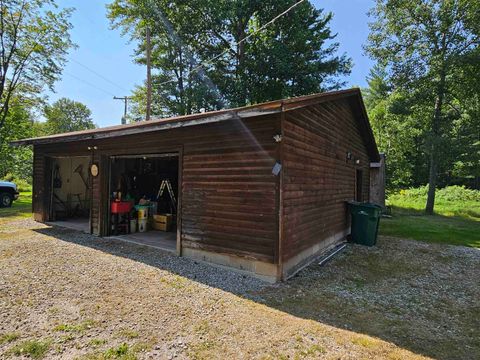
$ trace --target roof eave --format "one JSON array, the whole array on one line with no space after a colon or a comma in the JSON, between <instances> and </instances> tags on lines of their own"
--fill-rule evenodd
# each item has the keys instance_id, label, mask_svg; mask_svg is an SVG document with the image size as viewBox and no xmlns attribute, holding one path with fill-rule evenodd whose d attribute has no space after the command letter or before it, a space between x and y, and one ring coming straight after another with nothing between
<instances>
[{"instance_id":1,"label":"roof eave","mask_svg":"<svg viewBox=\"0 0 480 360\"><path fill-rule=\"evenodd\" d=\"M160 131L207 124L215 123L237 119L242 119L273 114L281 112L281 106L274 106L276 107L246 109L241 111L228 111L221 114L198 118L190 120L157 122L158 124L139 128L135 127L120 129L100 131L81 134L72 134L63 136L53 137L52 136L19 140L10 142L11 146L41 145L62 142L62 143L86 140L91 140L104 139L114 137L130 135L141 133Z\"/></svg>"}]
</instances>

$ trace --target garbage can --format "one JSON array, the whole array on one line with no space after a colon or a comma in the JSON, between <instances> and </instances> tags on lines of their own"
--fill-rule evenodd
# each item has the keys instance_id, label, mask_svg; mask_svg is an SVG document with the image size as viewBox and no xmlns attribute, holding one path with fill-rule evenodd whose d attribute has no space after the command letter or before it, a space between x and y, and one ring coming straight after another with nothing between
<instances>
[{"instance_id":1,"label":"garbage can","mask_svg":"<svg viewBox=\"0 0 480 360\"><path fill-rule=\"evenodd\" d=\"M377 241L377 235L382 208L376 204L367 203L349 202L348 206L352 221L351 222L351 240L355 243L370 246L374 246Z\"/></svg>"}]
</instances>

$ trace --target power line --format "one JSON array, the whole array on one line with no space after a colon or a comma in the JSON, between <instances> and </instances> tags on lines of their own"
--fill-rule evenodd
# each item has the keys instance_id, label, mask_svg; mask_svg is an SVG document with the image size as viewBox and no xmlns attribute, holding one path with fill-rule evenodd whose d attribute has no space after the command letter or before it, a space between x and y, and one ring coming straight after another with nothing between
<instances>
[{"instance_id":1,"label":"power line","mask_svg":"<svg viewBox=\"0 0 480 360\"><path fill-rule=\"evenodd\" d=\"M116 95L112 93L93 84L77 76L67 72L63 72L67 75L73 78L90 86L111 96L115 96Z\"/></svg>"},{"instance_id":2,"label":"power line","mask_svg":"<svg viewBox=\"0 0 480 360\"><path fill-rule=\"evenodd\" d=\"M306 0L300 0L278 15L255 31L239 41L232 45L238 46L250 38L254 36L279 19L304 2ZM231 47L217 55L208 60L203 62L195 68L191 70L191 73L198 71L206 65L212 62L221 57L227 53L231 51ZM157 85L158 86L163 85L177 81L173 79L168 81L163 82Z\"/></svg>"},{"instance_id":3,"label":"power line","mask_svg":"<svg viewBox=\"0 0 480 360\"><path fill-rule=\"evenodd\" d=\"M114 82L107 78L103 75L94 70L87 66L74 59L70 58L69 60L79 65L92 73L106 81L111 84L119 88L120 89L128 92L129 90Z\"/></svg>"},{"instance_id":4,"label":"power line","mask_svg":"<svg viewBox=\"0 0 480 360\"><path fill-rule=\"evenodd\" d=\"M113 100L120 100L124 101L124 115L122 118L122 125L125 125L126 123L128 108L128 101L132 99L132 97L125 96L121 97L114 96Z\"/></svg>"}]
</instances>

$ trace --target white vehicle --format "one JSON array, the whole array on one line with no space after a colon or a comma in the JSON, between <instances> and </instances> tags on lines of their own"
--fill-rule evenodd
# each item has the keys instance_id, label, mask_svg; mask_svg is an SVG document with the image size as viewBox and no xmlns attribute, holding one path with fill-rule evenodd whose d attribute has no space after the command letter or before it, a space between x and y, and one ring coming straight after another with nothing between
<instances>
[{"instance_id":1,"label":"white vehicle","mask_svg":"<svg viewBox=\"0 0 480 360\"><path fill-rule=\"evenodd\" d=\"M0 207L11 207L13 201L18 199L19 193L16 184L12 183L13 182L0 181Z\"/></svg>"}]
</instances>

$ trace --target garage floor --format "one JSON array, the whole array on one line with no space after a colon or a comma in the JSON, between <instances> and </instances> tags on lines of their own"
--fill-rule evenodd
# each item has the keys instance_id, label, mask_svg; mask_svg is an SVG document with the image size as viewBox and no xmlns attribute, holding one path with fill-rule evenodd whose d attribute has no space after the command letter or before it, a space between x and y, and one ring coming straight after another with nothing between
<instances>
[{"instance_id":1,"label":"garage floor","mask_svg":"<svg viewBox=\"0 0 480 360\"><path fill-rule=\"evenodd\" d=\"M89 219L87 218L74 218L76 219L71 219L63 221L61 221L47 222L48 225L52 225L61 227L75 230L80 231L87 233L90 233Z\"/></svg>"},{"instance_id":2,"label":"garage floor","mask_svg":"<svg viewBox=\"0 0 480 360\"><path fill-rule=\"evenodd\" d=\"M176 240L177 236L176 232L149 231L142 233L136 233L125 235L112 236L108 239L114 239L142 245L148 246L167 251L172 252L176 252Z\"/></svg>"}]
</instances>

